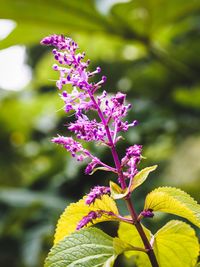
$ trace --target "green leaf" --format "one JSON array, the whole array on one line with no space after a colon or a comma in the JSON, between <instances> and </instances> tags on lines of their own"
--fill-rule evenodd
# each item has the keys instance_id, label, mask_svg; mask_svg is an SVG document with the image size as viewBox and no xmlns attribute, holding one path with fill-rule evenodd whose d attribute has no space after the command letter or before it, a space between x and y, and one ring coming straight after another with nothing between
<instances>
[{"instance_id":1,"label":"green leaf","mask_svg":"<svg viewBox=\"0 0 200 267\"><path fill-rule=\"evenodd\" d=\"M45 267L74 267L72 266L81 267L99 267L110 260L112 263L114 254L113 239L102 231L96 228L86 228L88 229L83 229L74 233L66 237L52 248L45 262ZM113 266L111 265L104 265L107 266Z\"/></svg>"},{"instance_id":2,"label":"green leaf","mask_svg":"<svg viewBox=\"0 0 200 267\"><path fill-rule=\"evenodd\" d=\"M114 255L108 259L104 264L103 267L113 267L116 257Z\"/></svg>"},{"instance_id":3,"label":"green leaf","mask_svg":"<svg viewBox=\"0 0 200 267\"><path fill-rule=\"evenodd\" d=\"M95 203L90 205L86 205L85 202L85 198L82 199L75 203L71 203L65 210L58 221L56 231L54 238L55 238L54 243L56 243L63 239L63 238L76 230L77 225L79 221L91 211L102 210L112 212L115 214L118 214L118 210L116 204L112 198L107 195L103 195L100 199L96 199ZM99 218L93 220L93 224L105 221L115 220L119 220L115 217L104 214ZM91 223L87 225L91 225Z\"/></svg>"},{"instance_id":4,"label":"green leaf","mask_svg":"<svg viewBox=\"0 0 200 267\"><path fill-rule=\"evenodd\" d=\"M132 180L131 184L129 186L130 189L128 190L131 192L141 185L147 178L150 172L154 171L157 167L157 165L153 165L155 166L147 167L145 168L140 171L136 174Z\"/></svg>"},{"instance_id":5,"label":"green leaf","mask_svg":"<svg viewBox=\"0 0 200 267\"><path fill-rule=\"evenodd\" d=\"M175 220L172 220L163 227L153 236L148 229L144 228L147 237L153 246L154 251L160 267L188 267L195 266L196 261L198 256L199 248L198 240L193 229L187 224L183 222ZM135 227L135 226L121 222L118 233L120 239L134 246L144 247L140 237ZM125 252L125 256L129 258L134 256L138 267L152 267L146 254L138 251L129 251Z\"/></svg>"},{"instance_id":6,"label":"green leaf","mask_svg":"<svg viewBox=\"0 0 200 267\"><path fill-rule=\"evenodd\" d=\"M195 266L199 252L199 247L198 240L193 229L187 224L183 222L176 220L172 220L162 227L155 235L154 247L156 248L156 252L159 263L161 267L186 267Z\"/></svg>"},{"instance_id":7,"label":"green leaf","mask_svg":"<svg viewBox=\"0 0 200 267\"><path fill-rule=\"evenodd\" d=\"M166 25L170 25L175 24L186 16L188 16L197 10L200 6L199 1L194 0L188 1L179 0L169 1L151 0L147 1L133 0L125 3L120 3L113 6L111 10L111 15L114 17L115 21L118 21L119 28L126 27L123 32L128 31L130 35L130 33L135 34L136 38L140 38L143 36L149 36L151 37L153 33L157 33L163 29ZM165 10L165 12L162 11Z\"/></svg>"},{"instance_id":8,"label":"green leaf","mask_svg":"<svg viewBox=\"0 0 200 267\"><path fill-rule=\"evenodd\" d=\"M99 170L104 171L110 171L108 168L104 167L96 167L98 168L94 168L93 171L88 175L91 175L95 173L95 172Z\"/></svg>"},{"instance_id":9,"label":"green leaf","mask_svg":"<svg viewBox=\"0 0 200 267\"><path fill-rule=\"evenodd\" d=\"M111 181L110 182L111 197L114 199L121 199L125 197L128 193L128 188L124 190L118 185L115 183Z\"/></svg>"},{"instance_id":10,"label":"green leaf","mask_svg":"<svg viewBox=\"0 0 200 267\"><path fill-rule=\"evenodd\" d=\"M172 187L161 187L154 190L150 193L147 196L145 202L144 210L152 209L154 211L160 211L169 213L177 215L187 219L191 222L199 227L200 227L200 206L190 195L179 189Z\"/></svg>"},{"instance_id":11,"label":"green leaf","mask_svg":"<svg viewBox=\"0 0 200 267\"><path fill-rule=\"evenodd\" d=\"M127 188L123 190L120 186L115 183L111 181L110 180L110 185L111 195L113 199L121 199L128 195L128 193L133 191L143 183L147 178L150 172L154 171L157 167L157 165L155 165L153 166L144 168L144 169L140 171L135 175L131 181L130 185L129 183L129 188Z\"/></svg>"}]
</instances>

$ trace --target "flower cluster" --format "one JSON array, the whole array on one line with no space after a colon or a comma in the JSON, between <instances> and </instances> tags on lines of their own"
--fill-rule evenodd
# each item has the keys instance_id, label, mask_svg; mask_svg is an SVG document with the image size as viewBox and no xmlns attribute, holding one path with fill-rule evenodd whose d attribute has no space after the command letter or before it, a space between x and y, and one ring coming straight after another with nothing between
<instances>
[{"instance_id":1,"label":"flower cluster","mask_svg":"<svg viewBox=\"0 0 200 267\"><path fill-rule=\"evenodd\" d=\"M86 91L94 91L102 84L106 81L106 77L104 75L99 82L95 84L89 83L89 78L90 78L101 71L101 69L99 66L95 71L91 72L86 70L89 65L90 61L88 60L85 62L81 61L85 58L85 53L75 53L79 46L70 38L66 38L61 35L53 35L45 38L41 42L41 44L46 45L51 45L57 48L52 51L55 59L60 65L64 65L65 67L54 64L53 69L60 72L60 78L57 82L57 86L60 90L66 84L71 84L74 88L74 86Z\"/></svg>"},{"instance_id":2,"label":"flower cluster","mask_svg":"<svg viewBox=\"0 0 200 267\"><path fill-rule=\"evenodd\" d=\"M94 203L97 198L101 198L101 196L105 194L109 194L110 193L110 189L109 187L101 186L95 186L90 192L87 196L85 200L85 202L87 205L91 205L89 204Z\"/></svg>"},{"instance_id":3,"label":"flower cluster","mask_svg":"<svg viewBox=\"0 0 200 267\"><path fill-rule=\"evenodd\" d=\"M77 119L75 123L71 123L68 129L76 134L77 138L82 139L86 141L101 141L103 142L106 136L106 132L104 126L101 122L97 122L96 119L91 120L90 121L86 115L82 114L82 116L77 116Z\"/></svg>"},{"instance_id":4,"label":"flower cluster","mask_svg":"<svg viewBox=\"0 0 200 267\"><path fill-rule=\"evenodd\" d=\"M106 77L102 76L101 80L95 83L90 81L90 78L101 72L101 68L97 67L93 72L88 70L90 62L89 60L84 61L85 53L79 53L77 44L70 38L66 38L62 35L53 35L45 38L40 42L44 45L50 45L55 47L52 52L57 63L53 65L53 69L59 72L60 76L57 82L57 87L61 90L66 84L70 84L73 88L72 92L62 91L60 95L65 104L65 112L75 111L75 121L67 125L69 131L74 132L77 138L86 141L93 141L105 144L112 149L121 138L119 134L122 131L127 131L129 127L137 126L137 121L135 120L130 123L124 119L132 105L126 103L126 95L120 92L113 96L108 95L105 90L97 98L93 94L106 82ZM133 178L137 171L137 165L140 161L141 157L141 146L137 145L131 146L126 150L126 154L121 161L114 156L115 168L107 165L93 155L87 150L83 148L82 144L70 137L59 136L52 139L52 141L61 145L75 157L79 162L87 158L91 160L85 170L85 174L91 174L97 166L107 171L118 172L118 175L122 170L124 178L118 179L123 185L122 179L127 178ZM88 203L92 203L94 199L99 197L105 191L100 187L96 187L88 196ZM98 114L99 119L91 118L86 113L92 110ZM120 173L119 177L122 177Z\"/></svg>"},{"instance_id":5,"label":"flower cluster","mask_svg":"<svg viewBox=\"0 0 200 267\"><path fill-rule=\"evenodd\" d=\"M60 95L65 104L65 111L68 112L74 109L76 116L76 121L68 126L69 130L74 131L77 137L86 141L97 141L110 143L106 139L107 134L106 131L105 126L109 124L113 143L116 143L119 139L116 135L121 131L127 131L129 127L137 125L137 120L130 123L122 119L127 115L127 111L131 108L131 105L125 105L126 95L119 92L114 97L109 97L105 91L98 97L97 102L94 98L94 94L98 88L99 88L106 82L106 78L104 75L99 82L95 83L90 82L90 78L101 72L101 68L97 67L94 71L91 72L87 70L90 60L84 61L85 53L77 53L78 46L72 39L59 35L53 35L43 39L41 42L44 45L50 45L54 46L53 53L55 60L59 63L53 65L53 70L60 72L60 77L56 84L59 89L62 89L64 85L71 84L73 88L72 92L70 93L63 91ZM97 110L98 114L100 109L102 110L101 120L104 116L103 121L98 122L96 119L89 120L87 116L82 112L86 112L90 110Z\"/></svg>"},{"instance_id":6,"label":"flower cluster","mask_svg":"<svg viewBox=\"0 0 200 267\"><path fill-rule=\"evenodd\" d=\"M82 218L78 224L76 228L76 230L79 230L85 226L89 223L93 223L91 222L96 219L101 217L102 215L102 213L97 211L90 211L87 215Z\"/></svg>"},{"instance_id":7,"label":"flower cluster","mask_svg":"<svg viewBox=\"0 0 200 267\"><path fill-rule=\"evenodd\" d=\"M62 145L67 151L71 153L72 157L75 157L78 161L82 161L87 158L90 154L88 150L84 149L80 143L76 141L71 137L66 137L57 135L59 136L54 138L53 137L52 142Z\"/></svg>"},{"instance_id":8,"label":"flower cluster","mask_svg":"<svg viewBox=\"0 0 200 267\"><path fill-rule=\"evenodd\" d=\"M121 166L127 170L125 171L124 172L124 177L128 178L132 178L136 175L138 171L137 168L137 164L140 162L141 158L141 154L142 146L140 145L132 145L134 146L130 146L126 151L126 155L122 158L121 162Z\"/></svg>"}]
</instances>

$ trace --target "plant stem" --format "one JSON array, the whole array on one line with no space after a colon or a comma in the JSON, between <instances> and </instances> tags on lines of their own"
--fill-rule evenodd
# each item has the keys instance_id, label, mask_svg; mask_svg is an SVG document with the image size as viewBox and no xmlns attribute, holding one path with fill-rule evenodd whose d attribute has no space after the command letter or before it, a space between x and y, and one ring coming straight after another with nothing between
<instances>
[{"instance_id":1,"label":"plant stem","mask_svg":"<svg viewBox=\"0 0 200 267\"><path fill-rule=\"evenodd\" d=\"M147 250L147 254L151 263L152 267L159 267L155 254L151 245L148 239L147 238L143 228L140 222L138 221L137 220L137 213L136 213L132 203L130 197L129 198L125 200L131 216L134 221L135 219L135 226L142 240L146 250Z\"/></svg>"},{"instance_id":2,"label":"plant stem","mask_svg":"<svg viewBox=\"0 0 200 267\"><path fill-rule=\"evenodd\" d=\"M137 219L138 216L131 201L130 195L126 200L125 200L129 211L135 226L141 238L152 266L153 267L159 267L155 254L151 245L145 233L141 224ZM126 184L121 167L121 164L114 144L112 138L110 131L110 130L102 112L93 95L90 92L90 97L97 109L99 117L104 125L107 135L110 147L114 161L117 171L119 179L122 189L126 189Z\"/></svg>"}]
</instances>

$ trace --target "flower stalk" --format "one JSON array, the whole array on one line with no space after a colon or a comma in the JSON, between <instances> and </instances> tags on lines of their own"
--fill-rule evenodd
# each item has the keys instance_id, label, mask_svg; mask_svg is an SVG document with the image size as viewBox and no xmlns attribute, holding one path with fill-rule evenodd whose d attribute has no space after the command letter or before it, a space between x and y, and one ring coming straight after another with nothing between
<instances>
[{"instance_id":1,"label":"flower stalk","mask_svg":"<svg viewBox=\"0 0 200 267\"><path fill-rule=\"evenodd\" d=\"M146 250L146 252L148 256L151 263L152 267L159 267L155 254L151 245L140 223L141 222L137 220L138 216L134 208L133 203L132 204L130 193L125 200L125 201L129 211L132 218L133 223L135 226L142 240ZM117 153L116 148L111 137L110 131L108 126L109 125L105 124L105 120L99 107L98 109L98 113L106 129L107 134L109 142L110 142L110 146L112 154L118 174L119 179L122 189L126 189L126 184L121 167L120 161ZM93 101L95 101L94 98Z\"/></svg>"},{"instance_id":2,"label":"flower stalk","mask_svg":"<svg viewBox=\"0 0 200 267\"><path fill-rule=\"evenodd\" d=\"M126 95L120 92L110 98L105 91L95 99L94 93L106 82L106 77L102 76L101 80L96 83L90 83L90 78L101 72L101 68L97 67L93 72L87 71L90 61L83 62L86 53L77 53L78 46L71 38L66 38L62 35L53 35L43 39L41 42L44 45L51 45L55 47L52 52L58 64L53 64L53 69L61 74L56 84L59 90L62 90L65 85L70 84L73 88L71 93L64 91L60 95L65 104L65 111L67 113L73 110L75 113L75 122L68 124L68 130L75 133L77 140L72 137L56 136L52 141L63 146L75 158L80 162L86 159L91 160L85 170L86 174L94 173L95 169L101 168L116 174L120 185L123 190L127 188L126 180L129 179L129 182L138 173L137 166L141 159L141 145L133 145L128 148L124 157L120 160L116 149L116 145L121 138L119 135L120 132L126 132L129 128L138 125L136 120L130 123L124 120L131 105L125 105ZM147 238L131 200L131 192L125 198L126 204L132 219L127 219L119 215L117 219L135 225L144 245L144 248L139 248L140 251L146 252L153 267L158 267L158 263L152 246ZM78 140L83 140L87 142L93 141L101 143L106 145L110 148L115 166L114 168L104 163L99 159L90 153ZM102 186L97 186L91 190L86 199L86 205L93 203L104 194L110 194L110 188ZM77 230L81 229L94 220L102 216L105 211L90 211L88 215L83 217L77 226ZM96 121L96 119L89 119L86 113L90 111L94 111L98 114L100 121ZM107 212L107 215L114 216L112 213ZM145 216L145 213L140 216Z\"/></svg>"}]
</instances>

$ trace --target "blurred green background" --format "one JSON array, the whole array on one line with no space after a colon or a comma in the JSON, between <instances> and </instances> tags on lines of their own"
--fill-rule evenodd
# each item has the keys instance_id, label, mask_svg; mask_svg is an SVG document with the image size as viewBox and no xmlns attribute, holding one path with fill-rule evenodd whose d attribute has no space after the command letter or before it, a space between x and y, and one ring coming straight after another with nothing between
<instances>
[{"instance_id":1,"label":"blurred green background","mask_svg":"<svg viewBox=\"0 0 200 267\"><path fill-rule=\"evenodd\" d=\"M61 148L50 142L51 138L58 133L68 135L64 126L68 118L62 109L63 104L54 85L58 75L52 71L51 66L53 62L50 49L41 47L39 43L44 36L55 33L72 37L91 60L91 68L102 67L102 73L109 78L104 88L110 92L122 91L128 94L128 101L134 105L129 115L130 120L136 119L140 121L140 125L125 134L126 141L121 142L117 149L122 157L127 146L136 143L144 145L143 156L148 158L142 162L141 167L156 164L160 165L141 189L136 190L134 200L137 210L141 210L145 195L156 186L166 185L179 187L192 195L196 200L200 201L199 189L200 173L200 12L200 0L135 0L131 1L101 0L68 0L0 0L0 18L12 20L16 23L14 30L6 37L0 41L0 49L5 49L11 46L22 45L26 47L27 63L32 69L32 78L29 84L17 91L0 89L0 267L41 267L50 248L57 219L67 204L78 199L88 192L90 187L96 184L108 184L109 177L99 172L92 176L84 175L84 164L78 164ZM145 224L151 228L153 232L172 216L159 214L151 220L149 218ZM110 155L107 149L90 145L92 151L106 161L110 161ZM115 266L124 266L120 261ZM125 213L124 208L120 202L121 210ZM4 63L12 65L12 61ZM0 81L4 75L0 73ZM115 228L111 223L110 229ZM10 79L14 78L10 72Z\"/></svg>"}]
</instances>

